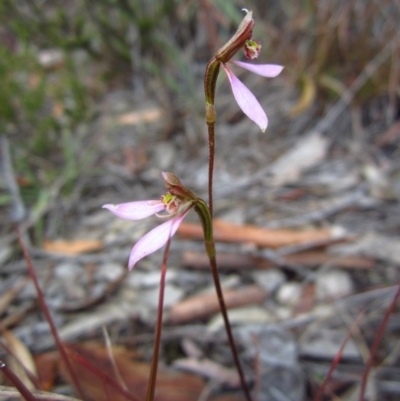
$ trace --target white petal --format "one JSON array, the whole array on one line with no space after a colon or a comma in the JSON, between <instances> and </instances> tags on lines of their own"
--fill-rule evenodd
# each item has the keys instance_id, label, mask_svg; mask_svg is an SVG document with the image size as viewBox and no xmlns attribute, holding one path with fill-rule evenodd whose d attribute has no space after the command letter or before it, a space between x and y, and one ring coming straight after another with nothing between
<instances>
[{"instance_id":1,"label":"white petal","mask_svg":"<svg viewBox=\"0 0 400 401\"><path fill-rule=\"evenodd\" d=\"M160 200L148 200L146 201L140 201L123 203L115 205L109 204L103 205L102 207L107 209L117 216L124 219L131 220L140 220L155 214L166 209Z\"/></svg>"}]
</instances>

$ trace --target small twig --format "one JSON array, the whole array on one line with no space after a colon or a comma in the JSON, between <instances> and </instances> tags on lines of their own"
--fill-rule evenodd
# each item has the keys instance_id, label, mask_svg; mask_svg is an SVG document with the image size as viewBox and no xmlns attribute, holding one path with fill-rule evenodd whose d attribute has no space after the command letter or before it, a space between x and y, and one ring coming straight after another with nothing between
<instances>
[{"instance_id":1,"label":"small twig","mask_svg":"<svg viewBox=\"0 0 400 401\"><path fill-rule=\"evenodd\" d=\"M366 399L364 398L367 382L368 376L373 364L376 353L387 325L390 317L394 310L397 302L400 297L400 285L399 285L391 303L387 309L381 323L378 328L378 330L371 347L370 355L365 367L363 374L360 388L359 401L363 401Z\"/></svg>"},{"instance_id":2,"label":"small twig","mask_svg":"<svg viewBox=\"0 0 400 401\"><path fill-rule=\"evenodd\" d=\"M327 373L323 382L318 391L316 397L315 395L314 401L318 401L321 399L325 389L335 369L343 355L343 351L350 338L353 334L353 332L357 327L358 324L364 315L364 311L362 311L357 317L350 328L346 336L334 358Z\"/></svg>"},{"instance_id":3,"label":"small twig","mask_svg":"<svg viewBox=\"0 0 400 401\"><path fill-rule=\"evenodd\" d=\"M37 401L37 399L32 393L24 384L13 371L9 369L5 363L1 360L0 361L0 370L4 375L15 387L24 398L27 401Z\"/></svg>"},{"instance_id":4,"label":"small twig","mask_svg":"<svg viewBox=\"0 0 400 401\"><path fill-rule=\"evenodd\" d=\"M103 326L102 328L106 346L107 352L116 378L122 388L126 391L128 391L128 389L120 373L114 357L111 341L107 330L106 326Z\"/></svg>"}]
</instances>

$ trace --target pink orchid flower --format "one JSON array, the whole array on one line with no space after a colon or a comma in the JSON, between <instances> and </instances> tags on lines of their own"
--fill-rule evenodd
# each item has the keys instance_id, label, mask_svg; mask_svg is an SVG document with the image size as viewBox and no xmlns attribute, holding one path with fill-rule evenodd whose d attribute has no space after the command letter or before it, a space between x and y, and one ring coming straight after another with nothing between
<instances>
[{"instance_id":1,"label":"pink orchid flower","mask_svg":"<svg viewBox=\"0 0 400 401\"><path fill-rule=\"evenodd\" d=\"M109 210L118 217L128 220L140 220L153 215L162 218L169 217L173 218L156 227L143 236L133 247L130 254L128 265L130 271L138 261L164 246L167 242L176 232L184 218L193 206L191 199L183 199L182 197L173 195L169 191L158 200L148 200L123 203L115 205L111 204L102 205L102 207ZM172 173L162 173L168 187L168 175L172 176ZM164 210L167 214L159 214Z\"/></svg>"},{"instance_id":2,"label":"pink orchid flower","mask_svg":"<svg viewBox=\"0 0 400 401\"><path fill-rule=\"evenodd\" d=\"M256 98L250 90L239 80L228 66L223 63L222 66L228 76L235 99L239 106L246 115L259 126L263 133L266 129L268 124L268 119L265 112ZM231 60L230 62L259 75L266 77L276 77L283 70L283 66L271 64L251 64L235 60Z\"/></svg>"},{"instance_id":3,"label":"pink orchid flower","mask_svg":"<svg viewBox=\"0 0 400 401\"><path fill-rule=\"evenodd\" d=\"M228 67L226 63L222 63L223 68L227 74L232 88L233 94L237 103L244 113L260 127L263 132L266 130L268 123L268 119L260 104L253 94L234 74ZM271 64L252 64L230 59L230 62L261 76L272 78L280 74L284 67L279 65ZM259 41L248 39L244 45L244 51L246 58L253 60L259 56L261 49L261 45ZM248 14L250 13L246 10L245 10Z\"/></svg>"}]
</instances>

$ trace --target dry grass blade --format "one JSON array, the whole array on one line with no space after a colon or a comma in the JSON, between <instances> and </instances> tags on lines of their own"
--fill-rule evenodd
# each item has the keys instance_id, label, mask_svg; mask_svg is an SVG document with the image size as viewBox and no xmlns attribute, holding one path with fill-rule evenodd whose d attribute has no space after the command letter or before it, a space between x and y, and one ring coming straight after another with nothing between
<instances>
[{"instance_id":1,"label":"dry grass blade","mask_svg":"<svg viewBox=\"0 0 400 401\"><path fill-rule=\"evenodd\" d=\"M33 393L35 400L41 401L39 400L48 401L82 401L76 398L63 395L46 392L35 390L31 392ZM9 401L21 401L21 395L19 391L14 388L5 386L0 386L0 397L7 397L6 400Z\"/></svg>"},{"instance_id":2,"label":"dry grass blade","mask_svg":"<svg viewBox=\"0 0 400 401\"><path fill-rule=\"evenodd\" d=\"M11 354L8 358L10 367L23 383L29 390L33 390L35 387L35 383L32 383L31 376L37 377L37 372L35 362L32 355L28 349L12 332L8 331L4 331L2 334L7 343L9 350Z\"/></svg>"}]
</instances>

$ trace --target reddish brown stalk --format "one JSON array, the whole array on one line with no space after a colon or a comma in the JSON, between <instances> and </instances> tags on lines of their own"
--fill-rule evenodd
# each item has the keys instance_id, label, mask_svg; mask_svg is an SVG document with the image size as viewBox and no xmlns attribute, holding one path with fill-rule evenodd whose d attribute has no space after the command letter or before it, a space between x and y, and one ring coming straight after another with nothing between
<instances>
[{"instance_id":1,"label":"reddish brown stalk","mask_svg":"<svg viewBox=\"0 0 400 401\"><path fill-rule=\"evenodd\" d=\"M242 369L233 335L232 332L226 307L220 282L219 277L216 260L215 256L210 258L210 263L215 287L220 306L221 311L225 325L225 327L235 364L237 370L240 378L241 385L246 397L247 401L252 401L247 383Z\"/></svg>"},{"instance_id":2,"label":"reddish brown stalk","mask_svg":"<svg viewBox=\"0 0 400 401\"><path fill-rule=\"evenodd\" d=\"M146 397L146 401L153 401L155 392L157 373L158 368L159 352L161 341L163 311L165 284L167 269L167 262L169 253L171 238L169 238L164 251L161 273L160 281L159 300L157 314L157 318L155 334L155 340L152 360L149 380L147 392Z\"/></svg>"},{"instance_id":3,"label":"reddish brown stalk","mask_svg":"<svg viewBox=\"0 0 400 401\"><path fill-rule=\"evenodd\" d=\"M28 267L29 273L35 287L40 307L50 327L51 332L56 344L58 350L66 366L67 370L76 389L77 393L80 398L85 399L84 393L74 372L68 356L59 336L56 326L53 320L49 309L45 301L43 293L39 285L30 256L24 242L20 232L18 224L16 224L15 228L22 251Z\"/></svg>"},{"instance_id":4,"label":"reddish brown stalk","mask_svg":"<svg viewBox=\"0 0 400 401\"><path fill-rule=\"evenodd\" d=\"M363 310L357 317L351 326L346 336L332 362L327 374L314 399L314 401L318 401L320 400L329 381L336 367L340 361L342 357L344 348L352 335L362 317L365 315Z\"/></svg>"},{"instance_id":5,"label":"reddish brown stalk","mask_svg":"<svg viewBox=\"0 0 400 401\"><path fill-rule=\"evenodd\" d=\"M390 317L394 310L397 302L400 296L400 285L399 285L391 303L386 311L381 323L380 324L376 335L372 344L369 357L367 361L366 366L363 373L360 389L359 401L365 401L364 397L367 383L368 376L373 364L376 353L387 325Z\"/></svg>"},{"instance_id":6,"label":"reddish brown stalk","mask_svg":"<svg viewBox=\"0 0 400 401\"><path fill-rule=\"evenodd\" d=\"M0 369L3 373L6 378L8 379L24 398L27 401L37 401L37 399L32 393L24 384L13 371L8 368L4 362L0 360Z\"/></svg>"}]
</instances>

